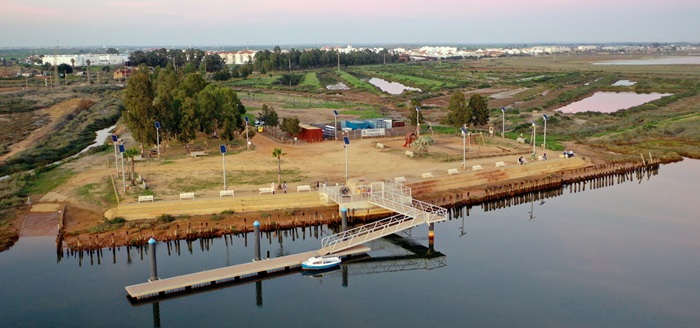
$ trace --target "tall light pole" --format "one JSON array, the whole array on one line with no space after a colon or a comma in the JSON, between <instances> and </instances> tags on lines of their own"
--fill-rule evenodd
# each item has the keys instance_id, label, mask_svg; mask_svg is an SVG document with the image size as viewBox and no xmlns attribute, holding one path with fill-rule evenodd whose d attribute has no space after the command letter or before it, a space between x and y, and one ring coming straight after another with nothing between
<instances>
[{"instance_id":1,"label":"tall light pole","mask_svg":"<svg viewBox=\"0 0 700 328\"><path fill-rule=\"evenodd\" d=\"M350 142L348 136L344 136L343 138L344 142L345 154L345 181L347 185L348 177L348 150Z\"/></svg>"},{"instance_id":2,"label":"tall light pole","mask_svg":"<svg viewBox=\"0 0 700 328\"><path fill-rule=\"evenodd\" d=\"M121 154L121 161L122 171L123 183L123 187L124 195L126 192L126 188L124 164L124 155L125 149L123 144L120 144L118 147L119 151Z\"/></svg>"},{"instance_id":3,"label":"tall light pole","mask_svg":"<svg viewBox=\"0 0 700 328\"><path fill-rule=\"evenodd\" d=\"M505 126L505 115L506 109L505 107L501 107L502 115L502 132L501 137L504 138Z\"/></svg>"},{"instance_id":4,"label":"tall light pole","mask_svg":"<svg viewBox=\"0 0 700 328\"><path fill-rule=\"evenodd\" d=\"M534 120L532 121L531 121L533 129L533 135L532 142L533 150L532 155L532 159L535 159L536 153L535 142L536 134L536 130L537 124Z\"/></svg>"},{"instance_id":5,"label":"tall light pole","mask_svg":"<svg viewBox=\"0 0 700 328\"><path fill-rule=\"evenodd\" d=\"M549 117L545 114L543 114L544 126L544 138L542 146L543 149L546 149L546 130L548 118Z\"/></svg>"},{"instance_id":6,"label":"tall light pole","mask_svg":"<svg viewBox=\"0 0 700 328\"><path fill-rule=\"evenodd\" d=\"M157 148L158 160L160 157L160 153L159 136L159 132L160 126L161 128L160 122L156 121L155 123L155 127L157 131Z\"/></svg>"},{"instance_id":7,"label":"tall light pole","mask_svg":"<svg viewBox=\"0 0 700 328\"><path fill-rule=\"evenodd\" d=\"M114 148L115 164L117 176L118 179L119 175L119 167L117 154L118 138L115 134L111 135L111 138L113 142Z\"/></svg>"},{"instance_id":8,"label":"tall light pole","mask_svg":"<svg viewBox=\"0 0 700 328\"><path fill-rule=\"evenodd\" d=\"M246 139L246 147L248 151L249 149L250 143L249 139L248 128L249 119L248 116L244 116L245 123Z\"/></svg>"},{"instance_id":9,"label":"tall light pole","mask_svg":"<svg viewBox=\"0 0 700 328\"><path fill-rule=\"evenodd\" d=\"M225 159L225 155L227 151L226 146L227 145L220 145L220 151L222 155L222 159L223 175L223 189L224 191L227 190L226 181Z\"/></svg>"},{"instance_id":10,"label":"tall light pole","mask_svg":"<svg viewBox=\"0 0 700 328\"><path fill-rule=\"evenodd\" d=\"M337 110L333 110L334 116L334 140L337 140L337 120L338 114Z\"/></svg>"},{"instance_id":11,"label":"tall light pole","mask_svg":"<svg viewBox=\"0 0 700 328\"><path fill-rule=\"evenodd\" d=\"M416 111L416 124L417 128L416 132L417 136L420 136L420 107L418 106L415 107Z\"/></svg>"},{"instance_id":12,"label":"tall light pole","mask_svg":"<svg viewBox=\"0 0 700 328\"><path fill-rule=\"evenodd\" d=\"M465 126L464 126L460 128L463 138L463 169L466 169L466 137L468 133L469 133L467 128L466 127L466 123Z\"/></svg>"}]
</instances>

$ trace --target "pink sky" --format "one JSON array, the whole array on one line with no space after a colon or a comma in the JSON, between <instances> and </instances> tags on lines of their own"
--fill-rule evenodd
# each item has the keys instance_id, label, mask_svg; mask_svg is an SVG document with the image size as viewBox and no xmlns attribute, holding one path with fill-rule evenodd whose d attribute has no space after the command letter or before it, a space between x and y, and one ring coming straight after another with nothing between
<instances>
[{"instance_id":1,"label":"pink sky","mask_svg":"<svg viewBox=\"0 0 700 328\"><path fill-rule=\"evenodd\" d=\"M360 0L340 2L313 0L282 1L278 0L237 1L225 0L202 0L198 1L166 0L123 1L113 0L72 0L65 2L50 0L5 0L0 15L0 46L53 45L58 40L65 45L191 45L300 44L399 43L414 42L431 43L492 43L657 41L666 42L683 41L698 42L700 2L687 0L651 1L553 0L504 0L498 1L418 0Z\"/></svg>"}]
</instances>

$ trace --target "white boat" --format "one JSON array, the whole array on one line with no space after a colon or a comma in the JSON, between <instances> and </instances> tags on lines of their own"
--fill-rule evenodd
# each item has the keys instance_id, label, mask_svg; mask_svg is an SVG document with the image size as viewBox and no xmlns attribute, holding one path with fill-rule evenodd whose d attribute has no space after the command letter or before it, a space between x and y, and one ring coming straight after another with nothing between
<instances>
[{"instance_id":1,"label":"white boat","mask_svg":"<svg viewBox=\"0 0 700 328\"><path fill-rule=\"evenodd\" d=\"M341 262L341 258L334 256L316 256L308 259L302 263L302 270L321 270L333 267L339 265Z\"/></svg>"}]
</instances>

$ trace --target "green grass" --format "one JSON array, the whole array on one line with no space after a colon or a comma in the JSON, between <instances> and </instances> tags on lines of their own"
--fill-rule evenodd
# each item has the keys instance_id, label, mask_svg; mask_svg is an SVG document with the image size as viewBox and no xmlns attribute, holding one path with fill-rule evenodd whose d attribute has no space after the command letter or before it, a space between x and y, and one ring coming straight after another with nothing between
<instances>
[{"instance_id":1,"label":"green grass","mask_svg":"<svg viewBox=\"0 0 700 328\"><path fill-rule=\"evenodd\" d=\"M75 173L71 170L64 169L59 167L43 172L36 174L35 178L29 184L27 189L28 193L33 194L38 194L42 195L47 193L68 181Z\"/></svg>"},{"instance_id":2,"label":"green grass","mask_svg":"<svg viewBox=\"0 0 700 328\"><path fill-rule=\"evenodd\" d=\"M365 119L380 118L384 116L375 108L367 108L365 109L356 109L346 110L342 112L343 114L348 115L354 115L358 116L358 119Z\"/></svg>"},{"instance_id":3,"label":"green grass","mask_svg":"<svg viewBox=\"0 0 700 328\"><path fill-rule=\"evenodd\" d=\"M309 72L305 74L305 75L302 82L298 85L301 87L305 87L313 89L319 89L322 87L320 82L316 74L316 72Z\"/></svg>"},{"instance_id":4,"label":"green grass","mask_svg":"<svg viewBox=\"0 0 700 328\"><path fill-rule=\"evenodd\" d=\"M353 88L363 91L375 94L381 95L383 92L369 83L361 81L360 79L356 77L351 74L341 70L338 74L346 83L348 85Z\"/></svg>"}]
</instances>

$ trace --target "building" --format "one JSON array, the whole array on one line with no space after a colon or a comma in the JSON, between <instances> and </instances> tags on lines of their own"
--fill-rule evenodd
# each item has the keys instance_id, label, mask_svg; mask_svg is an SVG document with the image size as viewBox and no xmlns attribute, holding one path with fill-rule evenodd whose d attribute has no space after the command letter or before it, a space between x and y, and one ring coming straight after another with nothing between
<instances>
[{"instance_id":1,"label":"building","mask_svg":"<svg viewBox=\"0 0 700 328\"><path fill-rule=\"evenodd\" d=\"M297 136L299 140L310 142L323 141L323 129L313 126L306 124L300 123L299 126L301 130Z\"/></svg>"},{"instance_id":2,"label":"building","mask_svg":"<svg viewBox=\"0 0 700 328\"><path fill-rule=\"evenodd\" d=\"M47 63L51 65L57 65L65 64L73 66L87 66L87 61L90 60L90 66L113 66L124 65L124 63L128 61L128 55L110 54L77 54L75 55L47 55L42 58L42 65Z\"/></svg>"},{"instance_id":3,"label":"building","mask_svg":"<svg viewBox=\"0 0 700 328\"><path fill-rule=\"evenodd\" d=\"M246 50L241 51L225 52L218 52L217 54L223 59L226 64L233 65L240 65L248 63L253 63L255 58L256 51Z\"/></svg>"}]
</instances>

